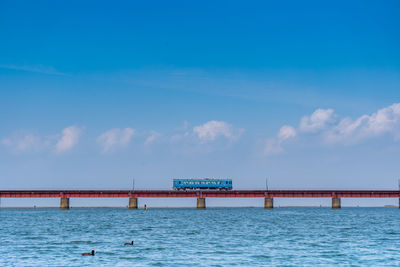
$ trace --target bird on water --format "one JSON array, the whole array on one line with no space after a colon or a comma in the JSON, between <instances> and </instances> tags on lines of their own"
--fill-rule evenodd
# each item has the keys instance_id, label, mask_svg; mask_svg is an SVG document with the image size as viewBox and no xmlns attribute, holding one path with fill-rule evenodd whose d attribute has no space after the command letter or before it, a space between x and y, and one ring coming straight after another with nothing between
<instances>
[{"instance_id":1,"label":"bird on water","mask_svg":"<svg viewBox=\"0 0 400 267\"><path fill-rule=\"evenodd\" d=\"M95 254L95 250L93 250L89 253L82 253L82 256L94 256Z\"/></svg>"},{"instance_id":2,"label":"bird on water","mask_svg":"<svg viewBox=\"0 0 400 267\"><path fill-rule=\"evenodd\" d=\"M131 243L127 243L123 244L127 246L128 245L133 245L134 243L134 241L129 242Z\"/></svg>"}]
</instances>

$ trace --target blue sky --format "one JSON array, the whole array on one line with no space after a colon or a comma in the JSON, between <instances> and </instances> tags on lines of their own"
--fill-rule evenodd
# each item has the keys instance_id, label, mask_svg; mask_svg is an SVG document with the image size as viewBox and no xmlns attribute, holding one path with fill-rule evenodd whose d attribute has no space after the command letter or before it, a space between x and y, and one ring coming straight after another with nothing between
<instances>
[{"instance_id":1,"label":"blue sky","mask_svg":"<svg viewBox=\"0 0 400 267\"><path fill-rule=\"evenodd\" d=\"M192 2L182 1L114 2L48 1L1 1L0 6L0 165L1 189L47 188L52 189L64 188L103 189L129 188L133 176L139 188L170 188L174 177L232 177L235 188L264 188L266 176L272 188L369 188L386 189L397 188L397 180L400 176L400 38L399 2L395 1L337 1L329 3L319 1L245 2L226 1ZM258 205L257 199L240 202ZM156 205L165 203L155 200L145 200ZM289 200L277 200L283 204L295 204ZM228 203L212 199L223 206ZM348 203L369 203L357 200Z\"/></svg>"}]
</instances>

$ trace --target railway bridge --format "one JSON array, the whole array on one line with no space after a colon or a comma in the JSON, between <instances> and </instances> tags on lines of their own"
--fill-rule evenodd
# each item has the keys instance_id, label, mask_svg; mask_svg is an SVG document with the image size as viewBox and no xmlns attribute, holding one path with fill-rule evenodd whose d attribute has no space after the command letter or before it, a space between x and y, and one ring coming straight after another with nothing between
<instances>
[{"instance_id":1,"label":"railway bridge","mask_svg":"<svg viewBox=\"0 0 400 267\"><path fill-rule=\"evenodd\" d=\"M197 209L206 209L206 198L264 198L264 209L273 209L273 198L332 198L332 209L341 209L341 198L399 198L399 209L400 207L400 190L231 190L227 191L209 190L189 190L185 191L169 190L0 190L0 198L60 198L60 209L70 209L69 198L129 198L128 209L138 209L138 198L179 198L183 197L190 198L197 198Z\"/></svg>"}]
</instances>

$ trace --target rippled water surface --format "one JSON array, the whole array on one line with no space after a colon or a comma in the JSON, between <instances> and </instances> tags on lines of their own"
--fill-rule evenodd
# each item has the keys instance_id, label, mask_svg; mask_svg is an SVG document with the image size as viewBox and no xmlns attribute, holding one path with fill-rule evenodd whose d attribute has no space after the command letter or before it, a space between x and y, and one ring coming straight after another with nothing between
<instances>
[{"instance_id":1,"label":"rippled water surface","mask_svg":"<svg viewBox=\"0 0 400 267\"><path fill-rule=\"evenodd\" d=\"M346 208L335 210L320 208L310 209L288 209L284 208L269 210L254 208L244 209L209 209L205 210L185 209L155 209L147 210L107 209L73 209L66 211L54 209L0 209L0 266L99 266L224 266L256 266L279 265L291 266L324 265L400 266L400 210L396 208ZM94 257L82 257L81 253L93 250L98 251ZM124 246L123 244L135 240L135 246Z\"/></svg>"}]
</instances>

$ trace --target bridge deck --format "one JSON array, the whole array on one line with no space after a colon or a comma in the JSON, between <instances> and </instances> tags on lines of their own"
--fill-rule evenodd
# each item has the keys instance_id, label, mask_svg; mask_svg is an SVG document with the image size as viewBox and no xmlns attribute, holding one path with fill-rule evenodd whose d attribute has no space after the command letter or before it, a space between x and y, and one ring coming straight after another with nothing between
<instances>
[{"instance_id":1,"label":"bridge deck","mask_svg":"<svg viewBox=\"0 0 400 267\"><path fill-rule=\"evenodd\" d=\"M204 198L208 197L221 198L247 198L270 197L295 198L329 198L333 197L364 198L396 198L400 197L400 190L267 190L242 190L220 191L205 190L193 191L158 190L75 190L0 190L0 198L58 198L62 197L75 198L111 198L130 197L153 198L159 198L200 197Z\"/></svg>"}]
</instances>

